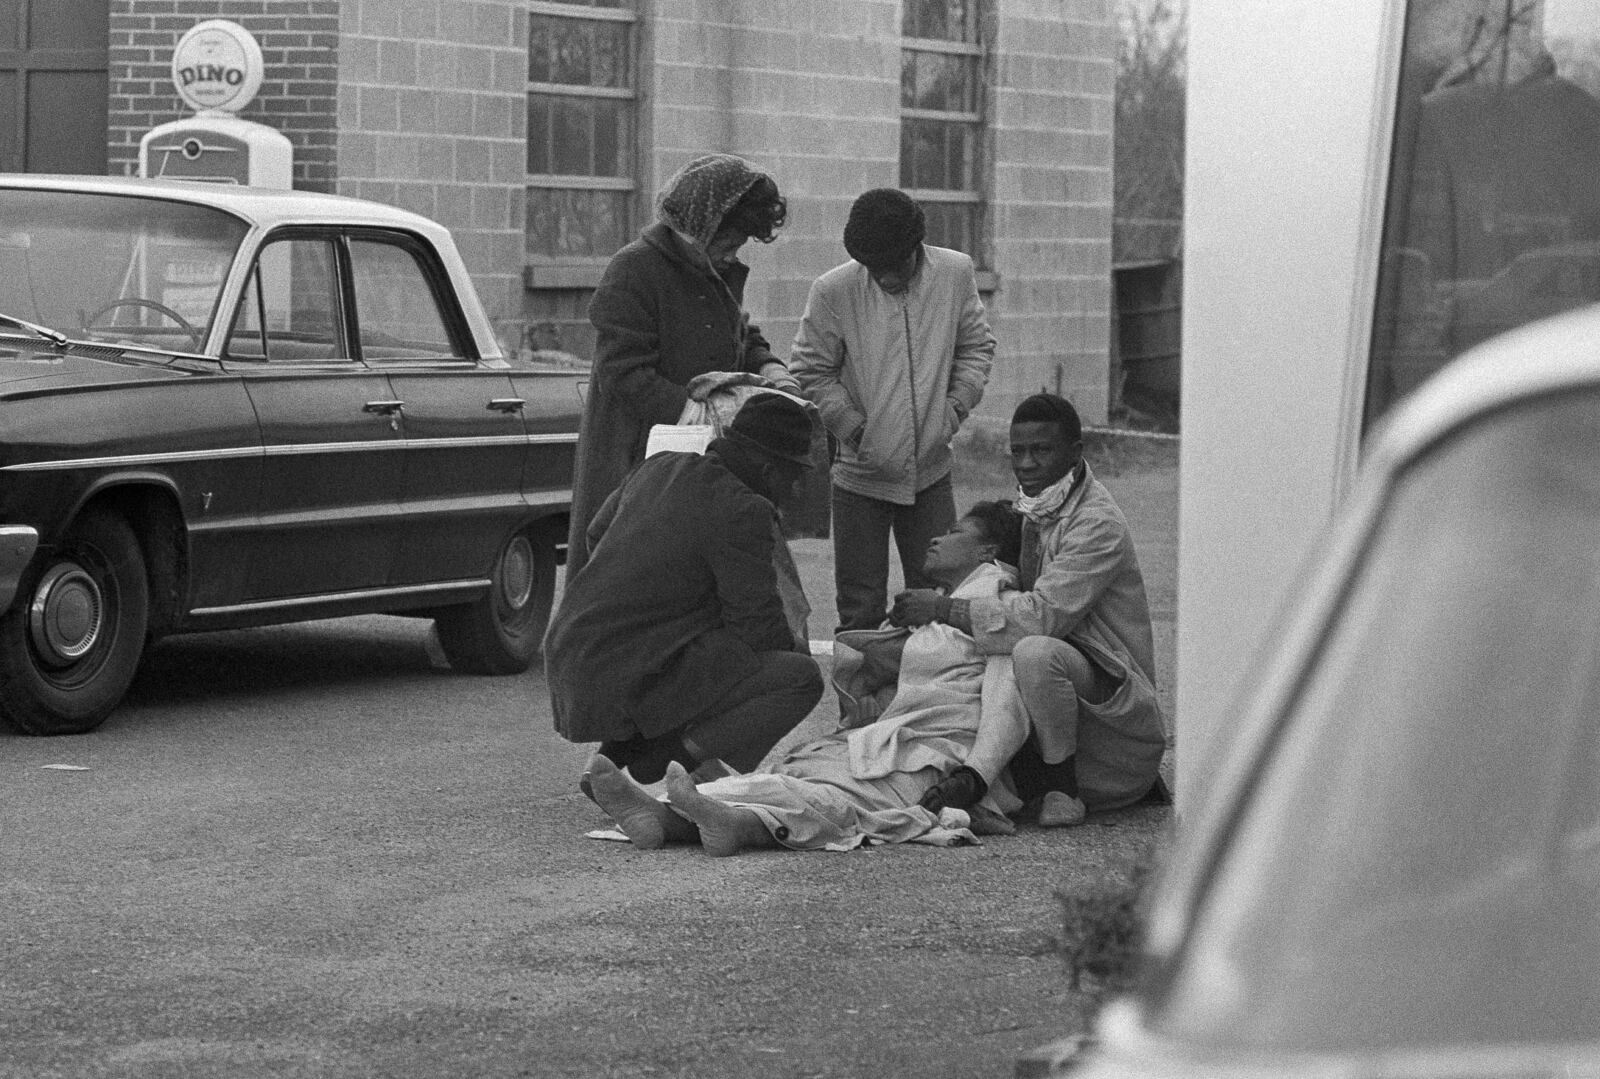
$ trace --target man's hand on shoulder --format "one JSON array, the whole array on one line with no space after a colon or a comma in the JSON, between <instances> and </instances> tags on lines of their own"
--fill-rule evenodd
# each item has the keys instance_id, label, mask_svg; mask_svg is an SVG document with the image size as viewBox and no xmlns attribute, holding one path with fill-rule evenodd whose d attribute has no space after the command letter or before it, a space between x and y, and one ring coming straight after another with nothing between
<instances>
[{"instance_id":1,"label":"man's hand on shoulder","mask_svg":"<svg viewBox=\"0 0 1600 1079\"><path fill-rule=\"evenodd\" d=\"M947 599L939 592L932 589L914 589L900 592L895 598L889 617L890 622L897 626L919 627L934 621L938 615L941 601Z\"/></svg>"}]
</instances>

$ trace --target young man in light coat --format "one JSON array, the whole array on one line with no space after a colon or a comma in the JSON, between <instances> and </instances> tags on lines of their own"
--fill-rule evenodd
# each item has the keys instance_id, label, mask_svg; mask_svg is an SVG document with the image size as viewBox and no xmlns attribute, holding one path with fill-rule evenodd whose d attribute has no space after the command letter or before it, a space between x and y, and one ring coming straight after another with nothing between
<instances>
[{"instance_id":1,"label":"young man in light coat","mask_svg":"<svg viewBox=\"0 0 1600 1079\"><path fill-rule=\"evenodd\" d=\"M954 525L951 439L982 398L996 346L977 289L973 262L966 254L924 243L924 211L904 192L880 187L855 199L844 232L844 246L852 258L814 281L788 366L839 445L831 474L835 580L840 629L874 628L886 617L890 533L898 548L907 588L932 587L920 570L929 541Z\"/></svg>"},{"instance_id":2,"label":"young man in light coat","mask_svg":"<svg viewBox=\"0 0 1600 1079\"><path fill-rule=\"evenodd\" d=\"M1019 489L1016 507L1024 516L1019 588L984 600L961 601L931 590L909 590L897 596L891 618L898 625L917 626L938 620L972 635L983 653L1012 655L1014 675L1031 730L1025 733L994 728L986 717L969 759L1002 760L1009 754L988 752L988 746L1024 744L1009 766L1019 796L1037 803L1040 825L1059 826L1082 822L1087 811L1119 808L1147 798L1169 800L1158 769L1166 746L1165 723L1156 693L1152 626L1146 591L1129 529L1120 508L1083 459L1081 421L1071 403L1054 394L1035 394L1017 405L1010 428L1010 452ZM938 790L939 803L964 808L978 799L996 775L971 775L956 771Z\"/></svg>"}]
</instances>

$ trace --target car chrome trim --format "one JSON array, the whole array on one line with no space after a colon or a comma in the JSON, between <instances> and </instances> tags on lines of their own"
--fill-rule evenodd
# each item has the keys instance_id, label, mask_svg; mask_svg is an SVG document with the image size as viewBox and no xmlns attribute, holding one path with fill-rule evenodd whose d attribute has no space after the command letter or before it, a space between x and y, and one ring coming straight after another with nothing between
<instances>
[{"instance_id":1,"label":"car chrome trim","mask_svg":"<svg viewBox=\"0 0 1600 1079\"><path fill-rule=\"evenodd\" d=\"M319 594L214 607L197 608L189 612L190 617L215 617L274 610L283 610L381 597L424 596L461 590L465 588L488 588L492 583L487 577L437 583L353 590L345 592Z\"/></svg>"},{"instance_id":2,"label":"car chrome trim","mask_svg":"<svg viewBox=\"0 0 1600 1079\"><path fill-rule=\"evenodd\" d=\"M39 539L37 530L30 526L0 525L0 613L9 608L18 590L21 576L36 551Z\"/></svg>"},{"instance_id":3,"label":"car chrome trim","mask_svg":"<svg viewBox=\"0 0 1600 1079\"><path fill-rule=\"evenodd\" d=\"M118 467L255 457L404 450L575 443L578 437L575 432L547 434L470 436L407 439L401 438L347 442L292 444L139 454L115 455L23 463L0 467L0 472L25 472L74 469L90 467Z\"/></svg>"}]
</instances>

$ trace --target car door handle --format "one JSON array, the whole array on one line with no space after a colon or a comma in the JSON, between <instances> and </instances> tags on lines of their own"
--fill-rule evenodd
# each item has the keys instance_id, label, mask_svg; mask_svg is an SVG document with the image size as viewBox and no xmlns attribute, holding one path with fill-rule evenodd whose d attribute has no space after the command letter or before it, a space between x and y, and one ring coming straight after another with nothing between
<instances>
[{"instance_id":1,"label":"car door handle","mask_svg":"<svg viewBox=\"0 0 1600 1079\"><path fill-rule=\"evenodd\" d=\"M518 398L497 398L489 401L485 407L489 410L506 413L522 412L526 400Z\"/></svg>"},{"instance_id":2,"label":"car door handle","mask_svg":"<svg viewBox=\"0 0 1600 1079\"><path fill-rule=\"evenodd\" d=\"M400 400L375 400L366 402L363 406L363 411L369 413L392 416L402 412L404 402Z\"/></svg>"}]
</instances>

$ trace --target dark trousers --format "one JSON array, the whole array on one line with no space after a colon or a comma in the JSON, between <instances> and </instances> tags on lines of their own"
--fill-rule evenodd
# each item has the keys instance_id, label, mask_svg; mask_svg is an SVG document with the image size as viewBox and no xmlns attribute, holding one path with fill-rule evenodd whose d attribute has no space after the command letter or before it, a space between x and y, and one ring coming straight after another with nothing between
<instances>
[{"instance_id":1,"label":"dark trousers","mask_svg":"<svg viewBox=\"0 0 1600 1079\"><path fill-rule=\"evenodd\" d=\"M832 487L832 508L836 593L840 630L877 628L885 618L888 608L889 539L892 532L904 573L906 588L932 588L935 584L923 575L922 568L931 539L948 531L956 521L951 480L948 475L917 494L914 504L903 506Z\"/></svg>"},{"instance_id":2,"label":"dark trousers","mask_svg":"<svg viewBox=\"0 0 1600 1079\"><path fill-rule=\"evenodd\" d=\"M682 734L704 757L719 758L742 773L753 770L780 739L796 727L818 703L823 693L823 681L818 662L809 656L790 651L758 652L759 667L753 674L736 683L704 712L689 721Z\"/></svg>"}]
</instances>

